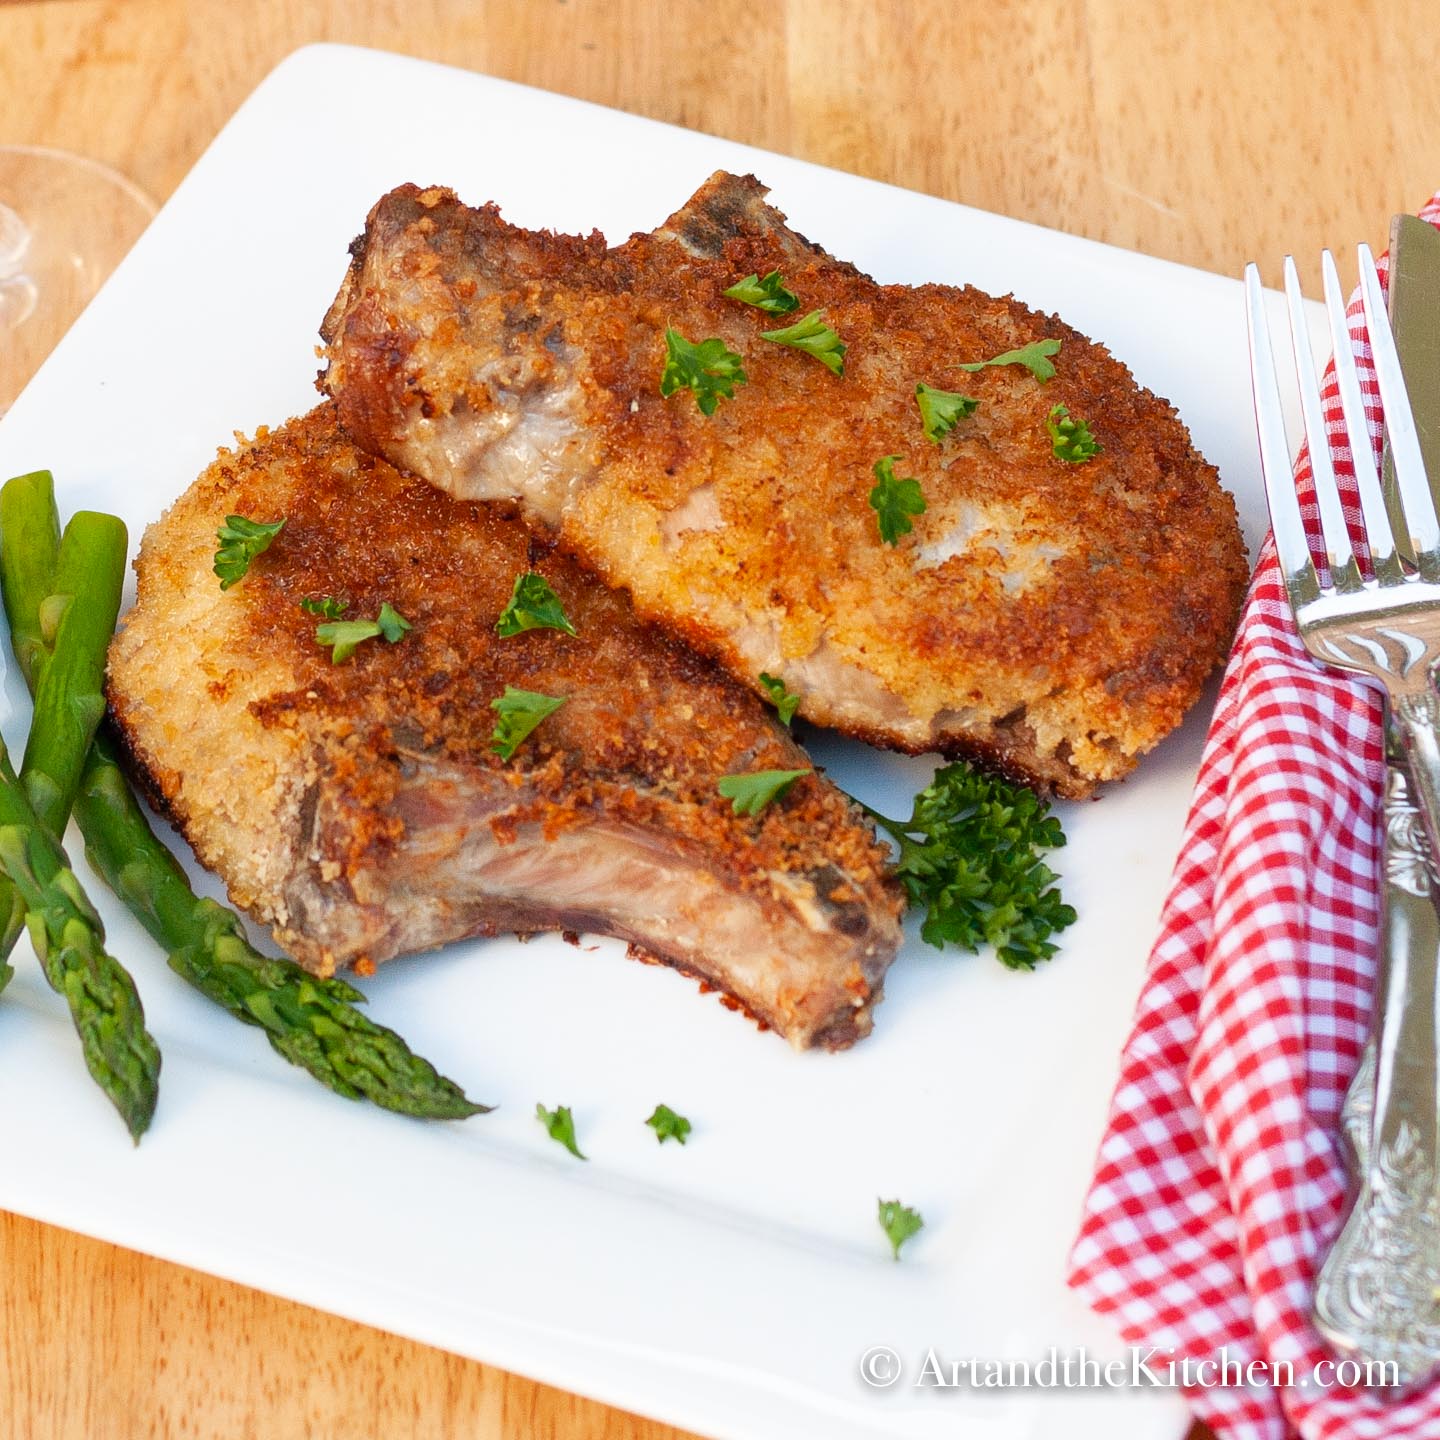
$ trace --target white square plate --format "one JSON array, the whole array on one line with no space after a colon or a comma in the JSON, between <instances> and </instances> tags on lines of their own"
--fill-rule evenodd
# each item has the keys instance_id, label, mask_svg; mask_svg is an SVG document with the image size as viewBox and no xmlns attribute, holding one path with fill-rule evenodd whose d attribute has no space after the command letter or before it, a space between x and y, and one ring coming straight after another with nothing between
<instances>
[{"instance_id":1,"label":"white square plate","mask_svg":"<svg viewBox=\"0 0 1440 1440\"><path fill-rule=\"evenodd\" d=\"M24 963L0 1007L0 1206L284 1295L714 1435L765 1437L1174 1436L1185 1427L1175 1393L918 1392L912 1378L930 1346L943 1358L1041 1358L1051 1349L1120 1352L1063 1284L1063 1270L1198 760L1205 716L1198 714L1099 805L1061 807L1071 844L1056 860L1079 916L1057 959L1035 975L1008 973L990 957L942 956L912 939L893 968L873 1036L845 1055L794 1054L667 971L625 962L618 944L476 942L389 965L367 986L374 1012L498 1111L457 1126L411 1123L329 1095L173 978L154 945L94 882L115 951L133 968L166 1057L158 1119L137 1151L84 1072L62 1005ZM62 507L117 510L137 536L231 438L312 406L316 332L370 204L397 182L446 183L522 225L625 234L657 225L716 167L758 173L797 228L884 281L967 281L1050 310L1108 344L1146 386L1171 399L1239 499L1252 547L1261 523L1236 282L497 80L368 51L316 46L287 59L247 101L0 426L0 476L50 467ZM930 766L826 739L814 749L842 785L898 814ZM895 1265L875 1219L876 1196L897 1196L924 1212L926 1228ZM560 1151L533 1118L536 1102L572 1105L588 1165ZM642 1121L660 1100L693 1118L691 1143L660 1147ZM883 1391L862 1384L859 1357L879 1343L896 1349L907 1373ZM21 743L29 704L12 665L0 709L10 743Z\"/></svg>"}]
</instances>

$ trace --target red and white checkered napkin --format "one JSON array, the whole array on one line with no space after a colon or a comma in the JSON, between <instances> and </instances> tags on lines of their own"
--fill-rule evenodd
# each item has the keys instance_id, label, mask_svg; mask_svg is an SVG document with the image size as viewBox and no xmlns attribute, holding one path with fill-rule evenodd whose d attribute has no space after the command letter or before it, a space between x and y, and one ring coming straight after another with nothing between
<instances>
[{"instance_id":1,"label":"red and white checkered napkin","mask_svg":"<svg viewBox=\"0 0 1440 1440\"><path fill-rule=\"evenodd\" d=\"M1341 1218L1347 1182L1338 1138L1340 1106L1363 1044L1371 1010L1378 926L1382 744L1380 707L1368 688L1313 666L1299 643L1271 545L1267 543L1257 567L1206 745L1185 835L1119 1078L1070 1270L1070 1282L1095 1309L1113 1316L1129 1342L1159 1349L1158 1360L1268 1361L1250 1375L1282 1376L1289 1361L1297 1384L1192 1388L1192 1408L1226 1440L1342 1440L1440 1436L1440 1383L1402 1403L1387 1403L1366 1391L1301 1384L1328 1355L1308 1321L1313 1280ZM1349 312L1372 442L1380 452L1380 409L1363 319L1355 299ZM1332 369L1324 382L1325 415L1342 487L1353 476ZM1420 214L1440 227L1440 191ZM1310 478L1304 452L1296 465L1303 502ZM1346 513L1359 522L1353 482ZM1318 534L1312 502L1306 520Z\"/></svg>"}]
</instances>

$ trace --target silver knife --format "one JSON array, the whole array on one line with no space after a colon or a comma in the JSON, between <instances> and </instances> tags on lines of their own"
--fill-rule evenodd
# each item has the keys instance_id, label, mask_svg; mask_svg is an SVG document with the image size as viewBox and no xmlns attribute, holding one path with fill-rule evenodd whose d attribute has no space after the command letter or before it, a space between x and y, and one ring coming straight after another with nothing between
<instances>
[{"instance_id":1,"label":"silver knife","mask_svg":"<svg viewBox=\"0 0 1440 1440\"><path fill-rule=\"evenodd\" d=\"M1422 1383L1440 1363L1440 994L1440 876L1426 839L1394 727L1387 715L1382 900L1375 1020L1342 1111L1342 1130L1351 1154L1355 1193L1348 1217L1317 1278L1313 1309L1317 1329L1340 1355L1380 1364L1366 1382L1407 1389ZM1429 477L1440 502L1440 232L1414 217L1400 216L1391 230L1390 313ZM1387 505L1399 513L1388 446L1383 465ZM1391 519L1397 538L1408 533Z\"/></svg>"},{"instance_id":2,"label":"silver knife","mask_svg":"<svg viewBox=\"0 0 1440 1440\"><path fill-rule=\"evenodd\" d=\"M1440 231L1414 216L1400 215L1392 220L1390 243L1389 314L1407 385L1422 456L1433 493L1440 502ZM1406 560L1413 560L1388 444L1382 458L1382 486L1398 549Z\"/></svg>"}]
</instances>

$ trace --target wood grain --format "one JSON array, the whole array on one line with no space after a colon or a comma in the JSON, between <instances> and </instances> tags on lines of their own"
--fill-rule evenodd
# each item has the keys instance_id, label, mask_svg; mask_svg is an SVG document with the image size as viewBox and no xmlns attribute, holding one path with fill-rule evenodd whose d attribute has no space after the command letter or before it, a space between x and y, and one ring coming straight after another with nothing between
<instances>
[{"instance_id":1,"label":"wood grain","mask_svg":"<svg viewBox=\"0 0 1440 1440\"><path fill-rule=\"evenodd\" d=\"M1281 255L1383 240L1389 213L1414 206L1440 182L1440 34L1431 0L1301 0L1273 8L1241 0L1099 0L1041 8L1025 0L769 0L253 0L0 1L0 141L63 146L112 163L163 200L251 88L291 49L314 40L346 41L438 59L763 146L1022 218L1230 274L1255 257L1273 282ZM0 1220L0 1433L35 1440L145 1440L149 1437L464 1437L671 1440L681 1433L278 1300L10 1216Z\"/></svg>"},{"instance_id":2,"label":"wood grain","mask_svg":"<svg viewBox=\"0 0 1440 1440\"><path fill-rule=\"evenodd\" d=\"M265 1440L405 1440L409 1437L525 1437L529 1440L685 1440L680 1432L393 1336L26 1220L0 1214L0 1435L33 1440L163 1440L261 1437Z\"/></svg>"}]
</instances>

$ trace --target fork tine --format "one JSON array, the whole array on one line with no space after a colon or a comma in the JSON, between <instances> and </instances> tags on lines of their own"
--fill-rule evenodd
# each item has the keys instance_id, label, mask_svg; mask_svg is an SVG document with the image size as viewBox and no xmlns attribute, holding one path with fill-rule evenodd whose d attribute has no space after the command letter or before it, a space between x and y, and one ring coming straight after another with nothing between
<instances>
[{"instance_id":1,"label":"fork tine","mask_svg":"<svg viewBox=\"0 0 1440 1440\"><path fill-rule=\"evenodd\" d=\"M1319 382L1310 345L1298 275L1292 256L1284 257L1284 278L1302 416L1323 537L1328 551L1332 583L1343 593L1361 588L1362 580L1344 517L1324 421ZM1394 548L1381 500L1379 509L1384 528L1380 549L1393 553ZM1381 494L1377 480L1374 489L1378 501ZM1368 509L1366 515L1367 528L1370 522Z\"/></svg>"},{"instance_id":2,"label":"fork tine","mask_svg":"<svg viewBox=\"0 0 1440 1440\"><path fill-rule=\"evenodd\" d=\"M1321 259L1327 315L1332 339L1334 368L1357 485L1362 497L1381 495L1380 508L1384 510L1383 493L1374 460L1373 450L1346 313L1346 303L1332 253L1328 249L1322 251ZM1382 534L1387 537L1389 550L1394 551L1393 532L1387 517ZM1370 523L1370 504L1365 501L1367 529Z\"/></svg>"},{"instance_id":3,"label":"fork tine","mask_svg":"<svg viewBox=\"0 0 1440 1440\"><path fill-rule=\"evenodd\" d=\"M1277 553L1293 607L1297 607L1320 596L1320 585L1311 556L1292 478L1288 443L1258 268L1251 262L1245 272L1247 319L1253 392L1262 470Z\"/></svg>"},{"instance_id":4,"label":"fork tine","mask_svg":"<svg viewBox=\"0 0 1440 1440\"><path fill-rule=\"evenodd\" d=\"M1440 522L1421 451L1407 391L1371 250L1365 243L1358 246L1361 294L1385 417L1385 424L1401 505L1422 571L1433 570L1437 563L1436 549L1440 546Z\"/></svg>"}]
</instances>

